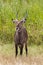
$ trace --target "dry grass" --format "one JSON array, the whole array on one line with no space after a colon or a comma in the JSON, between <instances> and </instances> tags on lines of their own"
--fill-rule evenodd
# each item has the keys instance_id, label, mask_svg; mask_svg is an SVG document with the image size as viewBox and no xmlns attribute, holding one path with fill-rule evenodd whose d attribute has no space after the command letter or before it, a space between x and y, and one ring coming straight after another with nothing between
<instances>
[{"instance_id":1,"label":"dry grass","mask_svg":"<svg viewBox=\"0 0 43 65\"><path fill-rule=\"evenodd\" d=\"M43 55L33 56L27 56L29 57L23 56L22 57L20 56L16 57L16 58L13 56L8 56L0 55L0 65L43 65Z\"/></svg>"},{"instance_id":2,"label":"dry grass","mask_svg":"<svg viewBox=\"0 0 43 65\"><path fill-rule=\"evenodd\" d=\"M9 44L5 44L7 45L0 46L0 65L43 65L43 46L29 46L28 51L28 56L26 58L25 51L25 49L22 56L19 55L19 53L17 57L15 57L14 47L13 49L13 46L15 45Z\"/></svg>"}]
</instances>

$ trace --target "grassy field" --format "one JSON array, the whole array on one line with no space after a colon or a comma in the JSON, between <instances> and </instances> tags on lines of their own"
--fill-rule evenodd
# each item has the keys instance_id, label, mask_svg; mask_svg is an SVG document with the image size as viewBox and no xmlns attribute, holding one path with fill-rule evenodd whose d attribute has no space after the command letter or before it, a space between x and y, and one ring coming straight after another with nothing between
<instances>
[{"instance_id":1,"label":"grassy field","mask_svg":"<svg viewBox=\"0 0 43 65\"><path fill-rule=\"evenodd\" d=\"M43 0L0 0L0 65L43 65ZM22 18L26 16L27 13L27 19L25 24L23 25L26 27L28 34L28 55L26 58L25 49L22 50L24 50L23 53L22 58L19 54L19 52L17 58L15 58L15 54L14 41L15 26L16 25L12 23L12 18L15 19L21 20Z\"/></svg>"},{"instance_id":2,"label":"grassy field","mask_svg":"<svg viewBox=\"0 0 43 65\"><path fill-rule=\"evenodd\" d=\"M42 45L38 46L35 45L31 46L28 47L28 56L26 58L25 49L23 49L23 55L21 57L18 51L18 55L19 56L15 57L15 51L14 44L5 44L3 45L4 46L0 45L0 65L43 65L43 46Z\"/></svg>"},{"instance_id":3,"label":"grassy field","mask_svg":"<svg viewBox=\"0 0 43 65\"><path fill-rule=\"evenodd\" d=\"M26 13L28 15L27 19L25 24L24 24L27 30L29 38L28 41L30 45L33 44L34 44L38 45L43 44L43 0L0 0L0 41L2 41L4 43L13 43L13 38L15 30L15 24L12 23L12 17L14 19L18 18L16 19L21 20L24 16L25 18Z\"/></svg>"},{"instance_id":4,"label":"grassy field","mask_svg":"<svg viewBox=\"0 0 43 65\"><path fill-rule=\"evenodd\" d=\"M0 54L7 56L14 55L15 57L15 49L14 44L5 44L3 45L4 46L0 45ZM32 45L34 46L29 46L28 49L28 55L32 56L30 55L35 56L42 54L43 54L43 46L42 45L38 46L36 45ZM23 50L23 55L27 56L26 55L25 50L25 46ZM19 56L20 55L19 52L20 52L18 47L18 52L19 50L18 55Z\"/></svg>"}]
</instances>

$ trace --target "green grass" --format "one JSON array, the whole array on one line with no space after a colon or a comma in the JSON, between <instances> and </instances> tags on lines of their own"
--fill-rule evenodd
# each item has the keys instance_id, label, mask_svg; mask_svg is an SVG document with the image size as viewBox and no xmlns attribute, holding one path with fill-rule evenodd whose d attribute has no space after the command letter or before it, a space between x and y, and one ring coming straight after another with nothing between
<instances>
[{"instance_id":1,"label":"green grass","mask_svg":"<svg viewBox=\"0 0 43 65\"><path fill-rule=\"evenodd\" d=\"M28 16L25 24L23 25L25 25L28 32L29 37L28 41L30 45L33 44L34 44L38 45L43 44L43 0L0 0L0 41L4 43L2 44L7 43L12 43L14 41L13 38L15 30L15 24L12 23L12 18L16 19L17 18L19 20L21 20L26 14L27 11Z\"/></svg>"}]
</instances>

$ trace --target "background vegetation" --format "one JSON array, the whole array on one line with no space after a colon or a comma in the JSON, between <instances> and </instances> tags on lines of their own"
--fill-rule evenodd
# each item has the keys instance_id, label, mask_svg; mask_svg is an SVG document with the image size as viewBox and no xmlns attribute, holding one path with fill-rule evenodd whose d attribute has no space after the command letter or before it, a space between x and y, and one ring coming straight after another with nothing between
<instances>
[{"instance_id":1,"label":"background vegetation","mask_svg":"<svg viewBox=\"0 0 43 65\"><path fill-rule=\"evenodd\" d=\"M13 43L14 39L15 26L16 25L12 23L12 18L16 19L17 18L19 20L21 20L25 15L27 11L28 15L25 25L28 33L29 38L28 36L29 40L28 38L28 44L30 45L34 45L32 44L38 45L42 44L43 46L43 0L0 0L0 44L2 45L8 43L6 44Z\"/></svg>"}]
</instances>

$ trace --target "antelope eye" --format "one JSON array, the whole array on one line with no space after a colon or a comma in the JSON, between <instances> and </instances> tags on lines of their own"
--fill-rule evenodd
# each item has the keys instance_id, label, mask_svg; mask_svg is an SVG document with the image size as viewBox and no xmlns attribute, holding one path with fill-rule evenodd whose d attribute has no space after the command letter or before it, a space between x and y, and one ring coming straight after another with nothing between
<instances>
[{"instance_id":1,"label":"antelope eye","mask_svg":"<svg viewBox=\"0 0 43 65\"><path fill-rule=\"evenodd\" d=\"M16 27L16 31L18 28L19 27Z\"/></svg>"}]
</instances>

